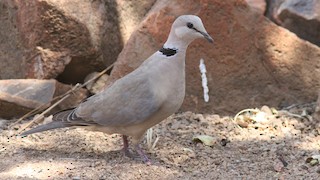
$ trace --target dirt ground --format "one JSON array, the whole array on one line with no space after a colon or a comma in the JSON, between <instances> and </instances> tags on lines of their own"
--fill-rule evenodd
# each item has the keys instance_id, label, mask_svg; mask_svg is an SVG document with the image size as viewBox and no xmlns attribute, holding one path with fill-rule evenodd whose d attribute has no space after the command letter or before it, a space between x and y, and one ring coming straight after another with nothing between
<instances>
[{"instance_id":1,"label":"dirt ground","mask_svg":"<svg viewBox=\"0 0 320 180\"><path fill-rule=\"evenodd\" d=\"M153 128L153 138L158 137L159 139L154 148L149 149L145 138L142 145L153 162L150 166L146 165L138 158L134 159L123 156L122 147L122 140L120 135L108 135L98 132L91 132L81 129L60 129L31 135L21 138L14 135L18 130L9 130L7 126L14 121L2 121L0 132L0 179L154 179L283 179L320 179L320 164L310 165L311 156L320 154L320 125L309 117L304 108L286 111L273 111L265 106L261 111L256 109L246 113L242 113L238 116L237 121L233 121L233 117L220 117L214 114L197 114L186 112L174 115ZM195 135L207 135L212 137L213 146L207 146L200 142L196 142L192 140Z\"/></svg>"}]
</instances>

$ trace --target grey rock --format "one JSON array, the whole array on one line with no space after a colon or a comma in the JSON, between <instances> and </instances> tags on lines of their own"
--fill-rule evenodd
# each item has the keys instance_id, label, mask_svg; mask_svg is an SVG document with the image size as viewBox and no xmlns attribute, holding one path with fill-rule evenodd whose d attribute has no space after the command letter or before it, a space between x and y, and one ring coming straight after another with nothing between
<instances>
[{"instance_id":1,"label":"grey rock","mask_svg":"<svg viewBox=\"0 0 320 180\"><path fill-rule=\"evenodd\" d=\"M65 85L58 82L54 80L48 80L26 79L13 79L9 80L0 80L0 117L7 119L10 119L15 117L19 117L23 115L31 110L43 105L49 106L53 98L66 92L72 88L71 86ZM73 94L62 103L54 110L56 110L73 107L80 103L83 99L87 97L87 91L82 89Z\"/></svg>"},{"instance_id":2,"label":"grey rock","mask_svg":"<svg viewBox=\"0 0 320 180\"><path fill-rule=\"evenodd\" d=\"M278 18L280 20L280 24L284 27L288 29L298 35L299 37L319 46L320 46L320 0L285 0L280 6L277 12Z\"/></svg>"}]
</instances>

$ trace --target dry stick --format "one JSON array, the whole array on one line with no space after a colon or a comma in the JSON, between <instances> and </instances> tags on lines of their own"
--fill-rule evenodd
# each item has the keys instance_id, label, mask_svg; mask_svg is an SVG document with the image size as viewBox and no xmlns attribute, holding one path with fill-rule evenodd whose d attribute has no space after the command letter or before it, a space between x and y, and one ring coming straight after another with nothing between
<instances>
[{"instance_id":1,"label":"dry stick","mask_svg":"<svg viewBox=\"0 0 320 180\"><path fill-rule=\"evenodd\" d=\"M24 115L15 122L8 127L10 128L14 126L26 118L36 114L38 112L43 110L48 106L52 103L50 102L52 102L65 96L69 94L70 92L71 94L70 90L64 94L57 96L54 98L49 102L45 104L41 105L27 113L27 114Z\"/></svg>"},{"instance_id":2,"label":"dry stick","mask_svg":"<svg viewBox=\"0 0 320 180\"><path fill-rule=\"evenodd\" d=\"M42 119L43 119L45 114L51 110L56 106L62 102L64 100L70 96L72 94L68 94L58 101L51 106L40 114L41 115L37 116L31 121L23 127L18 130L17 134L20 134L22 131L31 126L36 122L37 122Z\"/></svg>"},{"instance_id":3,"label":"dry stick","mask_svg":"<svg viewBox=\"0 0 320 180\"><path fill-rule=\"evenodd\" d=\"M8 127L11 128L13 127L20 122L26 118L33 115L42 110L46 107L50 105L51 103L51 101L43 105L39 106L36 108L32 110L26 114L24 115L15 122ZM57 99L55 98L53 99L51 100L53 101Z\"/></svg>"},{"instance_id":4,"label":"dry stick","mask_svg":"<svg viewBox=\"0 0 320 180\"><path fill-rule=\"evenodd\" d=\"M70 96L70 94L79 89L85 86L89 83L93 81L98 78L104 74L114 66L114 63L112 63L112 64L95 76L83 84L82 85L78 85L78 84L70 90L65 93L54 98L48 103L40 106L21 117L21 118L11 125L11 127L22 121L25 118L36 112L37 112L42 109L49 105L53 101L58 100L56 99L61 99L60 100L51 106L45 111L44 111L43 115L48 112L53 108L59 104L68 97ZM20 132L32 125L36 120L40 119L41 118L36 118L29 123L28 122L28 126L24 127L24 129L18 131Z\"/></svg>"},{"instance_id":5,"label":"dry stick","mask_svg":"<svg viewBox=\"0 0 320 180\"><path fill-rule=\"evenodd\" d=\"M9 126L10 128L17 124L23 120L27 117L34 115L38 112L43 110L52 103L52 102L62 98L67 95L71 93L72 93L78 89L79 88L72 88L72 89L61 95L55 97L49 102L45 104L39 106L26 114L20 118L15 122L11 125ZM84 86L77 86L77 85L74 87L78 87L80 88ZM100 77L98 75L98 77L94 76L93 79ZM88 83L84 84L85 85Z\"/></svg>"},{"instance_id":6,"label":"dry stick","mask_svg":"<svg viewBox=\"0 0 320 180\"><path fill-rule=\"evenodd\" d=\"M256 109L244 109L242 110L235 115L232 121L234 122L235 126L241 130L242 130L242 127L238 124L236 122L238 118L242 113L249 112L256 112L256 113L260 111Z\"/></svg>"}]
</instances>

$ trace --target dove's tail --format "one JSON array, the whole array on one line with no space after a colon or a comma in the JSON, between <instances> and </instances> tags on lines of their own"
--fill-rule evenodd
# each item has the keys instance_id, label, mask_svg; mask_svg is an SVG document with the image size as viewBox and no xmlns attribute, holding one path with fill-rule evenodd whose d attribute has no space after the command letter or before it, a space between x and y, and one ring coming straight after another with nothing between
<instances>
[{"instance_id":1,"label":"dove's tail","mask_svg":"<svg viewBox=\"0 0 320 180\"><path fill-rule=\"evenodd\" d=\"M23 136L24 136L35 133L49 130L59 128L70 127L63 122L61 121L54 121L52 122L51 122L47 124L41 125L37 127L25 132L20 135Z\"/></svg>"},{"instance_id":2,"label":"dove's tail","mask_svg":"<svg viewBox=\"0 0 320 180\"><path fill-rule=\"evenodd\" d=\"M20 135L23 136L31 134L49 130L53 129L69 127L74 126L84 126L89 125L88 123L80 118L77 117L74 113L74 108L70 108L72 109L68 109L60 111L54 114L53 115L52 122L42 125L39 126L35 128L25 132ZM76 122L71 122L74 121Z\"/></svg>"}]
</instances>

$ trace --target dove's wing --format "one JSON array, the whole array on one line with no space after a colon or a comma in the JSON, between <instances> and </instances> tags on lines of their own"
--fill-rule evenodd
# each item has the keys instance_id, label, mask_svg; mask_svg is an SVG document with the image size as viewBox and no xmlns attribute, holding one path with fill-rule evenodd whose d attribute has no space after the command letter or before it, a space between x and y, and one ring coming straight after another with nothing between
<instances>
[{"instance_id":1,"label":"dove's wing","mask_svg":"<svg viewBox=\"0 0 320 180\"><path fill-rule=\"evenodd\" d=\"M74 120L69 120L70 123L77 123L77 121L85 121L90 124L95 123L105 126L123 126L140 123L147 119L160 109L162 103L162 99L155 89L160 87L153 87L146 68L142 67L115 82L113 85L104 91L90 98L78 106L78 107L74 112Z\"/></svg>"}]
</instances>

